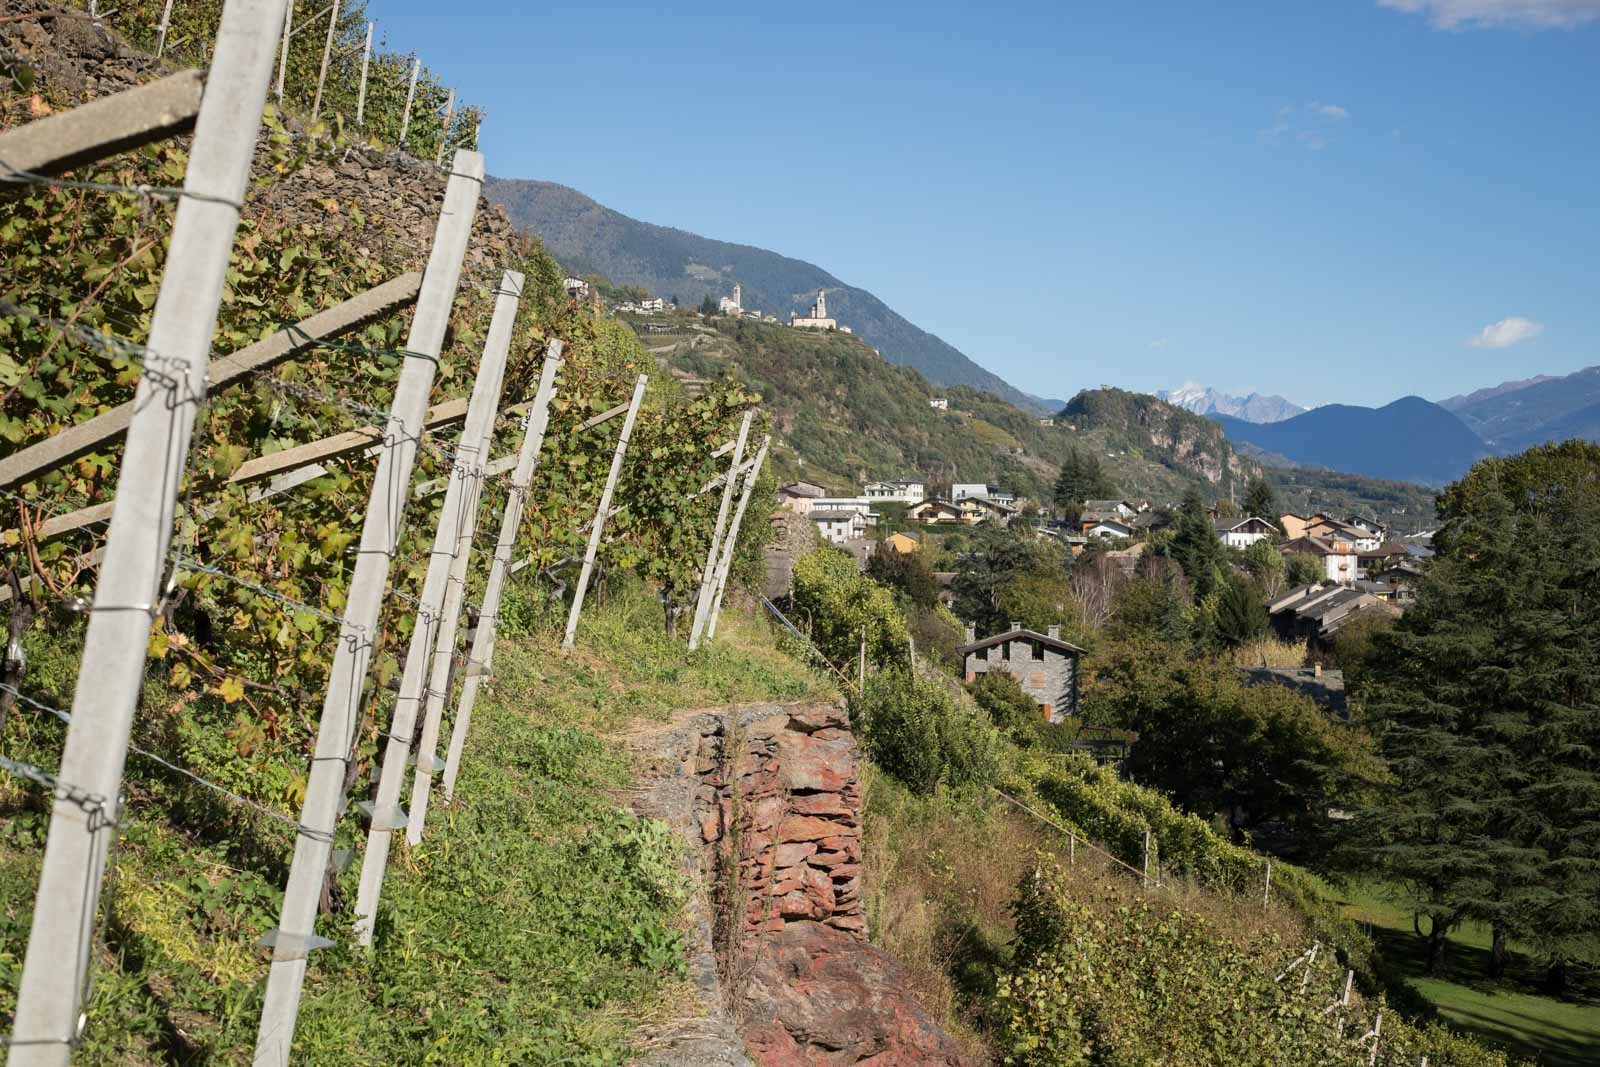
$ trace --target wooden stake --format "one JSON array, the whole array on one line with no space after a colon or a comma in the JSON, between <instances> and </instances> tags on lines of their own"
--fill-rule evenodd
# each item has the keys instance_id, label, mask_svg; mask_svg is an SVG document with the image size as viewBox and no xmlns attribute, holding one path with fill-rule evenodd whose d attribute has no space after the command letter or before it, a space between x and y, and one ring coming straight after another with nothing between
<instances>
[{"instance_id":1,"label":"wooden stake","mask_svg":"<svg viewBox=\"0 0 1600 1067\"><path fill-rule=\"evenodd\" d=\"M569 651L575 647L577 627L587 587L591 578L599 545L628 444L644 393L647 381L647 375L640 375L637 380L597 511L592 526L571 608L569 612L562 648Z\"/></svg>"},{"instance_id":2,"label":"wooden stake","mask_svg":"<svg viewBox=\"0 0 1600 1067\"><path fill-rule=\"evenodd\" d=\"M552 338L546 357L539 385L527 423L504 513L471 650L467 661L460 704L453 727L443 775L443 790L447 800L453 799L455 785L478 691L490 668L498 626L500 606L532 480L548 424L548 407L554 392L554 381L561 364L562 342Z\"/></svg>"},{"instance_id":3,"label":"wooden stake","mask_svg":"<svg viewBox=\"0 0 1600 1067\"><path fill-rule=\"evenodd\" d=\"M370 946L393 831L405 825L408 819L399 806L419 708L423 700L428 657L441 631L448 581L458 554L462 552L461 533L476 509L474 466L486 452L502 388L505 365L523 279L519 273L505 272L473 390L444 501L440 511L401 680L387 732L378 787L371 808L367 842L357 899L355 929L359 943Z\"/></svg>"},{"instance_id":4,"label":"wooden stake","mask_svg":"<svg viewBox=\"0 0 1600 1067\"><path fill-rule=\"evenodd\" d=\"M344 616L344 632L333 659L288 884L274 944L254 1062L255 1067L287 1067L310 949L320 946L314 938L314 924L344 794L344 782L356 730L361 699L387 583L400 532L424 414L455 297L483 183L484 163L478 153L458 152L447 187L423 285L405 348L408 354L398 380L366 515Z\"/></svg>"},{"instance_id":5,"label":"wooden stake","mask_svg":"<svg viewBox=\"0 0 1600 1067\"><path fill-rule=\"evenodd\" d=\"M442 159L449 136L450 128L453 118L455 99L455 91L452 87L448 94L445 114L441 131L439 144L436 154L436 165L442 164Z\"/></svg>"},{"instance_id":6,"label":"wooden stake","mask_svg":"<svg viewBox=\"0 0 1600 1067\"><path fill-rule=\"evenodd\" d=\"M1271 864L1269 859L1265 864L1265 882L1263 902L1263 909L1268 908L1270 901L1271 873Z\"/></svg>"},{"instance_id":7,"label":"wooden stake","mask_svg":"<svg viewBox=\"0 0 1600 1067\"><path fill-rule=\"evenodd\" d=\"M156 56L158 60L162 58L170 27L170 22L173 0L165 0L161 21L158 27L158 38Z\"/></svg>"},{"instance_id":8,"label":"wooden stake","mask_svg":"<svg viewBox=\"0 0 1600 1067\"><path fill-rule=\"evenodd\" d=\"M127 432L105 557L95 591L51 815L8 1055L9 1067L65 1067L82 1034L88 973L95 951L102 873L121 815L121 786L133 716L142 691L152 621L158 611L178 496L199 403L205 395L211 343L271 75L272 41L288 0L229 0L223 7L215 75L204 94L153 315L144 370L136 390L134 415Z\"/></svg>"}]
</instances>

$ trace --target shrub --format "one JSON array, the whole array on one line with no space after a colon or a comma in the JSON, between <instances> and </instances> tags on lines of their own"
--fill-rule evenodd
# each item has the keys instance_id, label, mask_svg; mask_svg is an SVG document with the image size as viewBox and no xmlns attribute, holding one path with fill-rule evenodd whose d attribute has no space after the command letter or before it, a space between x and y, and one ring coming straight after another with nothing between
<instances>
[{"instance_id":1,"label":"shrub","mask_svg":"<svg viewBox=\"0 0 1600 1067\"><path fill-rule=\"evenodd\" d=\"M953 788L987 784L996 778L999 766L999 738L992 726L959 704L944 682L912 676L908 670L894 666L869 679L865 694L852 701L852 717L869 756L884 770L920 794L933 793L941 783Z\"/></svg>"},{"instance_id":2,"label":"shrub","mask_svg":"<svg viewBox=\"0 0 1600 1067\"><path fill-rule=\"evenodd\" d=\"M1274 933L1257 934L1241 944L1231 941L1206 919L1147 899L1130 904L1088 901L1073 893L1063 870L1051 863L1024 875L1013 907L1017 934L1012 965L998 980L995 1025L1004 1063L1033 1065L1158 1063L1266 1065L1352 1062L1372 1016L1386 1006L1380 1001L1354 1001L1343 1018L1323 1010L1340 996L1344 967L1326 951L1294 973L1299 980L1275 980L1306 946L1283 944ZM1432 1063L1466 1067L1504 1067L1505 1057L1434 1027L1419 1030L1386 1011L1378 1063L1414 1065L1425 1052Z\"/></svg>"}]
</instances>

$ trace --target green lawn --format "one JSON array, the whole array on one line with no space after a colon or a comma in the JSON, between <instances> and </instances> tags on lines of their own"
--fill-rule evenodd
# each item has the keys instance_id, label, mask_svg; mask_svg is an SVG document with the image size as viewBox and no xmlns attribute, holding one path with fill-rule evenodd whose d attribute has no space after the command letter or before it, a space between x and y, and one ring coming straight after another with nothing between
<instances>
[{"instance_id":1,"label":"green lawn","mask_svg":"<svg viewBox=\"0 0 1600 1067\"><path fill-rule=\"evenodd\" d=\"M1480 924L1467 924L1452 933L1443 977L1423 977L1423 945L1413 932L1410 911L1382 885L1357 884L1338 892L1346 916L1371 925L1373 938L1385 956L1409 976L1415 988L1435 1005L1452 1027L1549 1067L1592 1067L1600 1062L1600 974L1576 970L1571 994L1563 1001L1541 994L1542 969L1513 942L1511 962L1505 979L1495 984L1487 976L1491 932Z\"/></svg>"}]
</instances>

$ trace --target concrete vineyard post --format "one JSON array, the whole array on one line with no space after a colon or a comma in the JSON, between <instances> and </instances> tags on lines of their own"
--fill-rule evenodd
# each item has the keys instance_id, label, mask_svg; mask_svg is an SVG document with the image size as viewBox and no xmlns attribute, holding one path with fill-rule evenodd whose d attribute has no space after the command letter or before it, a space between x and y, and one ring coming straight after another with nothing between
<instances>
[{"instance_id":1,"label":"concrete vineyard post","mask_svg":"<svg viewBox=\"0 0 1600 1067\"><path fill-rule=\"evenodd\" d=\"M1263 909L1268 908L1270 901L1271 873L1271 864L1269 859L1265 864L1265 881L1263 901Z\"/></svg>"},{"instance_id":2,"label":"concrete vineyard post","mask_svg":"<svg viewBox=\"0 0 1600 1067\"><path fill-rule=\"evenodd\" d=\"M420 842L433 776L444 767L437 757L438 740L444 708L450 692L460 616L464 602L483 483L494 430L494 412L491 404L488 418L475 437L468 437L477 429L470 424L463 431L462 447L472 447L458 467L462 484L462 509L455 525L438 628L434 637L432 675L425 692L423 725L417 751L407 838L412 845ZM486 345L485 360L490 359L490 350L503 371L509 348L524 276L508 271L502 283L501 293Z\"/></svg>"},{"instance_id":3,"label":"concrete vineyard post","mask_svg":"<svg viewBox=\"0 0 1600 1067\"><path fill-rule=\"evenodd\" d=\"M367 91L374 28L374 24L370 19L367 23L367 28L362 60L356 115L356 124L358 128L364 128L364 110Z\"/></svg>"},{"instance_id":4,"label":"concrete vineyard post","mask_svg":"<svg viewBox=\"0 0 1600 1067\"><path fill-rule=\"evenodd\" d=\"M443 789L446 800L453 799L455 784L477 694L490 667L498 625L500 605L530 487L548 424L548 410L561 360L562 343L556 339L551 341L518 456L479 616L477 628L466 666L462 695L453 728L443 774Z\"/></svg>"},{"instance_id":5,"label":"concrete vineyard post","mask_svg":"<svg viewBox=\"0 0 1600 1067\"><path fill-rule=\"evenodd\" d=\"M749 410L742 418L727 477L723 487L717 518L707 552L688 644L691 651L697 649L708 618L720 546L729 516L737 479L736 475L742 461L754 412Z\"/></svg>"},{"instance_id":6,"label":"concrete vineyard post","mask_svg":"<svg viewBox=\"0 0 1600 1067\"><path fill-rule=\"evenodd\" d=\"M714 640L722 601L730 574L733 558L742 521L751 499L756 481L764 465L770 441L770 435L765 435L756 458L751 464L734 518L717 569L710 615L706 629L706 640Z\"/></svg>"},{"instance_id":7,"label":"concrete vineyard post","mask_svg":"<svg viewBox=\"0 0 1600 1067\"><path fill-rule=\"evenodd\" d=\"M282 39L277 76L276 91L275 96L281 106L284 97L288 52L292 34L293 0L287 0L284 9L282 29Z\"/></svg>"},{"instance_id":8,"label":"concrete vineyard post","mask_svg":"<svg viewBox=\"0 0 1600 1067\"><path fill-rule=\"evenodd\" d=\"M416 87L420 69L420 59L414 59L409 79L408 89L403 114L398 146L403 150L405 149L414 100Z\"/></svg>"},{"instance_id":9,"label":"concrete vineyard post","mask_svg":"<svg viewBox=\"0 0 1600 1067\"><path fill-rule=\"evenodd\" d=\"M359 943L370 946L393 833L406 824L405 812L399 807L418 711L423 699L427 660L439 632L450 569L459 549L459 532L467 515L475 507L472 470L492 429L503 381L505 365L524 277L508 271L497 293L496 305L482 359L478 368L466 418L435 531L398 692L386 734L378 788L370 809L368 835L357 898L355 928Z\"/></svg>"},{"instance_id":10,"label":"concrete vineyard post","mask_svg":"<svg viewBox=\"0 0 1600 1067\"><path fill-rule=\"evenodd\" d=\"M129 424L106 546L87 631L77 686L60 768L18 998L9 1067L67 1065L78 1039L107 851L120 815L118 800L134 712L141 693L152 619L156 613L182 478L198 407L206 392L210 348L271 75L272 45L288 0L227 0L218 33L216 74L204 92L150 331L146 364L136 389L135 414Z\"/></svg>"},{"instance_id":11,"label":"concrete vineyard post","mask_svg":"<svg viewBox=\"0 0 1600 1067\"><path fill-rule=\"evenodd\" d=\"M575 647L577 627L587 587L591 578L599 545L632 430L642 401L648 377L641 374L637 380L590 533L566 626L562 648L569 651Z\"/></svg>"},{"instance_id":12,"label":"concrete vineyard post","mask_svg":"<svg viewBox=\"0 0 1600 1067\"><path fill-rule=\"evenodd\" d=\"M334 0L329 9L329 22L323 49L311 117L314 124L319 118L323 96L342 0Z\"/></svg>"},{"instance_id":13,"label":"concrete vineyard post","mask_svg":"<svg viewBox=\"0 0 1600 1067\"><path fill-rule=\"evenodd\" d=\"M342 637L334 654L280 922L274 934L273 957L254 1059L255 1067L287 1067L309 951L314 945L314 922L344 792L344 779L389 570L396 550L422 425L483 184L484 164L479 153L457 152L405 351L409 352L397 383L347 599Z\"/></svg>"}]
</instances>

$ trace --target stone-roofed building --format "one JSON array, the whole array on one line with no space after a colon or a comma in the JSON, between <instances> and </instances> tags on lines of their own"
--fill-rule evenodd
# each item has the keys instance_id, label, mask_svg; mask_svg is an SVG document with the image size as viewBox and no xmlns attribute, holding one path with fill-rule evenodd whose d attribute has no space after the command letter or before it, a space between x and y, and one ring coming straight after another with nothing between
<instances>
[{"instance_id":1,"label":"stone-roofed building","mask_svg":"<svg viewBox=\"0 0 1600 1067\"><path fill-rule=\"evenodd\" d=\"M956 651L963 657L965 677L970 684L978 675L992 671L1004 671L1012 675L1024 691L1039 704L1046 721L1058 723L1078 712L1078 662L1084 650L1061 639L1059 626L1051 626L1047 634L1038 633L1013 622L1007 631L978 640L973 625L966 628L967 642Z\"/></svg>"}]
</instances>

